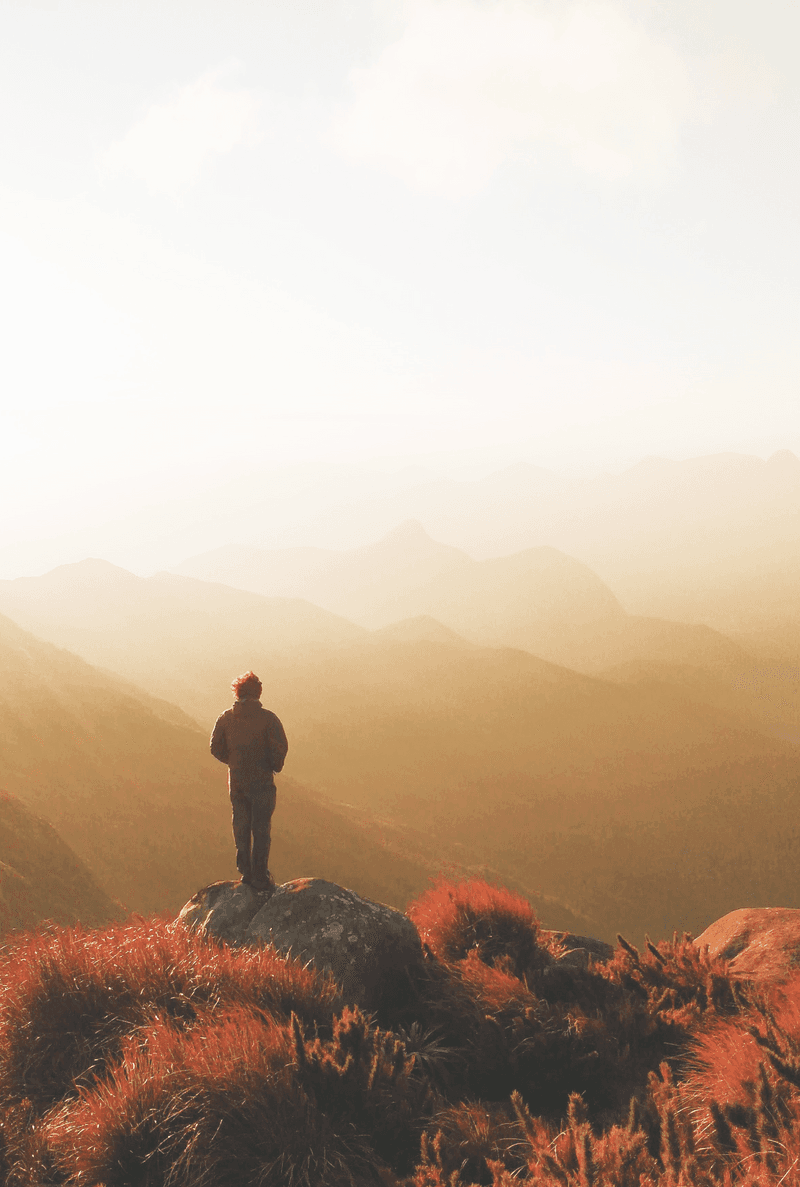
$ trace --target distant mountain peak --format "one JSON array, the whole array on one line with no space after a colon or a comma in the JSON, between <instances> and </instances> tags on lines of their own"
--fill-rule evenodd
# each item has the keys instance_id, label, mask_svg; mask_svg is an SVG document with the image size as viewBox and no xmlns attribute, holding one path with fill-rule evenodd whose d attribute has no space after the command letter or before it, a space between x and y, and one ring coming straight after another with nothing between
<instances>
[{"instance_id":1,"label":"distant mountain peak","mask_svg":"<svg viewBox=\"0 0 800 1187\"><path fill-rule=\"evenodd\" d=\"M444 544L431 537L419 520L409 518L371 544L341 554L343 563L357 559L374 563L420 563L436 558L443 559L446 564L468 562L470 558L461 550L450 545Z\"/></svg>"},{"instance_id":2,"label":"distant mountain peak","mask_svg":"<svg viewBox=\"0 0 800 1187\"><path fill-rule=\"evenodd\" d=\"M800 460L794 452L788 449L783 449L775 452L767 459L767 465L787 471L795 471L800 472Z\"/></svg>"},{"instance_id":3,"label":"distant mountain peak","mask_svg":"<svg viewBox=\"0 0 800 1187\"><path fill-rule=\"evenodd\" d=\"M463 647L472 646L463 637L431 616L424 614L394 622L371 633L375 636L401 642L431 642L453 644Z\"/></svg>"},{"instance_id":4,"label":"distant mountain peak","mask_svg":"<svg viewBox=\"0 0 800 1187\"><path fill-rule=\"evenodd\" d=\"M72 571L113 573L128 576L135 576L130 571L103 558L95 557L88 557L78 561L58 566L51 572L72 570Z\"/></svg>"},{"instance_id":5,"label":"distant mountain peak","mask_svg":"<svg viewBox=\"0 0 800 1187\"><path fill-rule=\"evenodd\" d=\"M416 519L411 518L404 521L381 538L381 542L402 542L423 541L427 543L434 542L420 521Z\"/></svg>"},{"instance_id":6,"label":"distant mountain peak","mask_svg":"<svg viewBox=\"0 0 800 1187\"><path fill-rule=\"evenodd\" d=\"M130 571L101 558L86 558L80 561L62 564L37 577L21 577L5 584L10 585L22 585L46 583L50 585L55 584L65 588L77 588L87 585L137 583L142 580Z\"/></svg>"}]
</instances>

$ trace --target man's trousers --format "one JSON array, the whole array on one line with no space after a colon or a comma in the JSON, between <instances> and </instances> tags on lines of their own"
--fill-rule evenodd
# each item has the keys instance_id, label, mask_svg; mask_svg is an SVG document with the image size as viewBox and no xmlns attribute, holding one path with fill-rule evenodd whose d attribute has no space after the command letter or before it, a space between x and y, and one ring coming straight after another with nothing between
<instances>
[{"instance_id":1,"label":"man's trousers","mask_svg":"<svg viewBox=\"0 0 800 1187\"><path fill-rule=\"evenodd\" d=\"M230 790L233 831L236 848L236 865L242 877L256 884L266 884L268 880L268 863L271 841L271 820L276 802L276 789L274 785L245 789Z\"/></svg>"}]
</instances>

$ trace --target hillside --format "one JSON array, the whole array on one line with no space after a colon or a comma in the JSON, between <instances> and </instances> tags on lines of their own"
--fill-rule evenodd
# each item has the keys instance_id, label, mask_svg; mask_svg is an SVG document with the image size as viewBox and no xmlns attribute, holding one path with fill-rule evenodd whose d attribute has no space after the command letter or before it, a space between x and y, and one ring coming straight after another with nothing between
<instances>
[{"instance_id":1,"label":"hillside","mask_svg":"<svg viewBox=\"0 0 800 1187\"><path fill-rule=\"evenodd\" d=\"M398 596L390 610L394 617L409 617L416 613L426 613L484 643L501 641L509 645L521 644L517 636L525 632L532 641L554 626L568 632L592 624L604 624L624 617L624 612L611 591L585 566L551 548L540 548L486 561L476 561L420 581L410 594Z\"/></svg>"},{"instance_id":2,"label":"hillside","mask_svg":"<svg viewBox=\"0 0 800 1187\"><path fill-rule=\"evenodd\" d=\"M588 915L576 905L569 906L548 892L536 869L521 863L518 876L490 866L481 845L465 845L449 833L432 835L424 828L425 820L401 819L340 802L301 786L288 777L279 778L279 808L274 819L270 865L278 884L300 876L320 877L356 889L359 893L402 909L414 897L426 890L444 873L457 877L476 875L498 882L503 880L512 890L525 896L547 927L584 933L609 929L603 920Z\"/></svg>"},{"instance_id":3,"label":"hillside","mask_svg":"<svg viewBox=\"0 0 800 1187\"><path fill-rule=\"evenodd\" d=\"M588 786L605 788L609 798L621 787L651 784L694 770L709 770L739 761L793 755L796 751L749 720L657 683L628 685L585 676L512 648L467 648L449 643L372 637L368 644L292 657L255 656L266 672L265 700L291 728L293 742L289 764L293 777L336 798L376 809L418 801L428 804L469 782L525 778L536 786L555 781L573 792ZM196 690L183 707L202 719L212 719L216 696L213 682Z\"/></svg>"},{"instance_id":4,"label":"hillside","mask_svg":"<svg viewBox=\"0 0 800 1187\"><path fill-rule=\"evenodd\" d=\"M273 860L281 878L312 872L364 886L373 896L401 905L444 864L493 870L529 895L550 896L612 938L620 925L639 935L672 908L691 930L705 923L708 902L718 903L717 913L738 906L745 891L756 904L773 895L793 903L792 888L778 869L767 883L759 873L774 851L774 837L765 838L761 864L729 865L712 826L713 806L749 789L735 816L745 837L760 823L757 795L768 792L780 768L781 813L794 812L799 762L790 723L773 715L774 701L746 683L753 673L733 644L713 634L706 667L666 664L604 679L587 676L516 649L467 645L429 618L370 633L303 602L268 599L189 578L142 579L92 565L67 567L40 581L29 608L75 638L123 678L97 672L28 638L17 681L13 646L4 667L7 747L0 759L2 782L52 821L112 895L141 910L177 905L202 884L233 873L224 771L206 755L213 719L228 705L230 677L252 665L265 682L265 703L283 719L291 742L287 776ZM677 802L703 816L702 843L680 842L699 866L668 892L632 892L641 855L628 823L631 811L658 850L659 836L675 835ZM597 578L587 572L580 595L590 609L600 601L612 622L627 619ZM393 839L386 849L367 826L369 816L385 821ZM557 579L578 563L542 549ZM295 630L273 631L279 611ZM524 553L508 567L528 573ZM550 604L554 616L564 612L555 591ZM548 571L533 566L533 580L549 580ZM301 646L303 623L311 623L312 637ZM303 787L327 797L313 805ZM115 586L128 592L115 608Z\"/></svg>"},{"instance_id":5,"label":"hillside","mask_svg":"<svg viewBox=\"0 0 800 1187\"><path fill-rule=\"evenodd\" d=\"M479 648L421 639L397 640L378 632L354 646L247 656L265 680L265 702L284 720L291 743L286 775L280 779L272 864L281 880L314 872L401 906L444 865L505 879L536 901L557 900L541 913L555 925L568 917L588 919L595 934L612 938L620 926L637 936L671 915L679 925L701 930L711 901L717 914L742 904L795 903L793 834L764 832L767 825L797 811L799 765L796 750L744 715L708 704L662 682L621 683L587 677L516 650ZM210 725L229 700L227 685L236 666L189 651L175 668L155 671L152 687L170 691L197 720L174 720L177 710L26 634L6 620L2 630L3 727L8 743L0 756L0 780L54 823L109 893L140 910L175 908L203 884L234 875L224 770L206 754ZM721 803L743 837L761 837L754 853L729 859L731 838L713 823ZM663 859L663 876L657 885L642 878ZM668 856L675 836L686 859ZM704 823L686 838L686 820ZM775 808L763 809L776 786ZM671 864L684 871L673 882Z\"/></svg>"},{"instance_id":6,"label":"hillside","mask_svg":"<svg viewBox=\"0 0 800 1187\"><path fill-rule=\"evenodd\" d=\"M52 823L89 868L105 891L133 910L155 911L184 900L196 880L218 867L224 853L216 836L225 816L216 809L220 788L214 786L211 758L205 752L203 732L187 716L78 658L30 635L5 618L0 618L0 727L4 741L0 754L0 783Z\"/></svg>"},{"instance_id":7,"label":"hillside","mask_svg":"<svg viewBox=\"0 0 800 1187\"><path fill-rule=\"evenodd\" d=\"M374 638L380 643L389 640L400 642L424 642L443 643L461 647L470 646L465 639L429 615L420 615L392 623L373 632Z\"/></svg>"},{"instance_id":8,"label":"hillside","mask_svg":"<svg viewBox=\"0 0 800 1187\"><path fill-rule=\"evenodd\" d=\"M468 638L483 645L520 647L552 662L589 673L613 664L645 659L712 667L745 660L745 652L733 642L708 628L628 615L610 589L586 566L552 548L541 547L491 560L477 561L431 580L397 601L393 610L405 617L427 614Z\"/></svg>"},{"instance_id":9,"label":"hillside","mask_svg":"<svg viewBox=\"0 0 800 1187\"><path fill-rule=\"evenodd\" d=\"M609 668L597 673L602 679L637 686L657 684L672 690L676 695L732 713L774 735L796 744L800 743L800 673L796 664L787 659L777 661L759 653L766 645L763 639L746 636L740 640L750 648L754 658L747 662L704 668L692 665L653 661L634 661Z\"/></svg>"},{"instance_id":10,"label":"hillside","mask_svg":"<svg viewBox=\"0 0 800 1187\"><path fill-rule=\"evenodd\" d=\"M783 752L779 741L766 737L761 725L656 684L633 686L590 678L517 649L466 647L459 643L393 638L391 632L368 633L305 603L262 598L189 578L140 579L102 568L93 601L80 598L92 566L71 566L39 580L36 599L30 599L28 615L47 616L52 633L81 638L83 651L152 694L179 705L206 733L229 700L231 676L252 665L265 681L265 700L287 724L291 738L290 773L302 783L342 800L378 809L411 795L430 799L464 783L490 777L569 778L578 788L601 771L608 788L667 779L683 771ZM611 596L590 573L568 609L584 604L586 616L599 604L612 619L624 617ZM582 567L554 553L543 573L535 566L532 579L551 584L551 613L562 621L565 609L557 597L563 571ZM268 613L289 607L295 615L295 634L269 630ZM333 626L325 646L311 633L302 647L299 619ZM190 764L167 761L170 776L183 781L202 759L196 752ZM255 625L229 611L239 597L260 614ZM115 609L115 585L127 591ZM64 586L72 597L58 600ZM481 590L488 611L492 598ZM345 646L344 633L357 640Z\"/></svg>"},{"instance_id":11,"label":"hillside","mask_svg":"<svg viewBox=\"0 0 800 1187\"><path fill-rule=\"evenodd\" d=\"M131 680L161 698L176 702L197 715L197 692L217 684L220 696L235 672L291 654L293 661L368 640L368 631L345 618L300 598L267 597L195 578L162 573L146 580L98 560L61 567L41 577L0 582L0 610L29 630ZM485 646L522 648L552 662L589 673L632 662L652 662L712 669L745 667L750 659L743 647L709 628L627 615L609 588L588 567L553 549L541 548L487 561L441 559L440 547L416 529L385 540L377 551L360 550L357 589L364 621L390 628L405 619L431 618L464 640ZM387 602L393 574L403 570L398 594ZM425 578L429 544L433 551L437 575ZM368 614L363 598L373 597ZM420 584L411 589L413 573Z\"/></svg>"},{"instance_id":12,"label":"hillside","mask_svg":"<svg viewBox=\"0 0 800 1187\"><path fill-rule=\"evenodd\" d=\"M783 587L784 609L765 627L726 635L698 621L690 623L627 614L608 586L587 566L551 548L542 547L484 561L474 561L462 553L460 563L446 565L448 550L432 541L419 525L410 524L370 549L325 553L328 570L339 556L338 578L350 573L360 592L349 611L366 614L362 622L387 621L380 629L381 637L413 638L427 620L426 636L433 641L522 648L554 663L619 682L663 681L687 697L741 715L758 727L797 742L800 706L796 663L800 653L800 637L789 601L795 586L775 586L773 599ZM405 591L390 598L391 581L382 584L378 560L394 572L414 552L420 557L419 582L412 588L410 568L404 570ZM232 547L216 554L215 576L235 584L241 575L236 563L237 549ZM279 565L279 552L249 550L257 557L266 593L270 574L280 572L285 583L291 575ZM734 580L722 581L718 562L710 562L707 590L719 589L719 597L736 597L743 588ZM324 604L329 594L325 572L319 570L314 581L296 587ZM442 571L425 579L424 566L431 549L441 549ZM374 598L367 612L363 604L365 560L375 565L368 587ZM664 588L669 588L670 570L667 565L662 574ZM340 591L337 608L348 612ZM759 571L758 581L766 581L766 573Z\"/></svg>"},{"instance_id":13,"label":"hillside","mask_svg":"<svg viewBox=\"0 0 800 1187\"><path fill-rule=\"evenodd\" d=\"M800 460L788 450L780 450L767 459L729 452L678 460L649 456L618 473L566 476L523 461L471 480L418 475L414 481L397 481L393 490L364 480L343 491L332 468L318 470L318 482L292 501L288 498L271 513L269 533L263 527L264 509L250 491L243 493L236 539L258 549L272 549L277 533L323 544L321 551L346 547L340 540L377 539L406 521L418 521L431 536L476 557L484 558L543 545L557 547L593 565L601 554L634 564L640 559L649 564L659 555L676 562L707 559L789 538L797 539L796 517L800 510ZM196 524L220 518L219 503L197 514ZM220 496L232 508L238 492L231 489Z\"/></svg>"},{"instance_id":14,"label":"hillside","mask_svg":"<svg viewBox=\"0 0 800 1187\"><path fill-rule=\"evenodd\" d=\"M794 518L797 522L787 526L787 539L771 543L756 543L737 547L735 538L730 538L726 555L699 558L681 565L667 565L667 580L659 580L657 564L648 568L600 561L626 605L643 613L661 614L679 621L703 622L737 639L746 634L772 636L771 649L777 656L790 655L796 660L798 654L797 591L800 586L800 516L800 512ZM788 648L784 646L780 635L790 635Z\"/></svg>"},{"instance_id":15,"label":"hillside","mask_svg":"<svg viewBox=\"0 0 800 1187\"><path fill-rule=\"evenodd\" d=\"M266 680L266 700L286 723L292 737L291 774L301 782L342 800L384 806L413 786L419 795L431 795L455 782L518 774L543 777L571 769L580 778L602 766L611 787L636 780L655 782L685 771L783 752L771 722L749 713L747 699L725 698L724 687L742 683L752 669L746 652L712 630L630 619L594 573L554 550L535 550L494 561L473 561L423 586L429 601L432 587L439 589L436 622L475 641L477 616L486 632L531 635L545 628L554 649L566 650L586 635L604 668L631 662L631 649L661 665L710 672L720 694L710 699L693 684L593 679L516 649L392 637L391 631L367 631L306 602L262 597L189 577L138 578L100 563L66 566L44 577L0 584L0 605L12 600L17 614L44 624L49 637L181 708L207 730L228 701L230 677L251 666ZM448 623L443 615L447 602L456 608ZM478 575L465 585L464 568Z\"/></svg>"},{"instance_id":16,"label":"hillside","mask_svg":"<svg viewBox=\"0 0 800 1187\"><path fill-rule=\"evenodd\" d=\"M438 542L415 520L409 519L367 546L344 550L299 548L295 549L269 549L231 545L186 559L173 568L175 573L245 589L267 596L287 596L304 597L318 605L374 627L401 618L403 601L428 583L452 575L457 587L468 583L480 569L466 552Z\"/></svg>"},{"instance_id":17,"label":"hillside","mask_svg":"<svg viewBox=\"0 0 800 1187\"><path fill-rule=\"evenodd\" d=\"M0 616L0 783L57 829L86 865L105 893L97 891L99 904L110 894L138 912L177 910L201 885L235 875L225 769L208 754L208 732L175 707L27 633ZM279 802L271 864L280 881L311 874L347 883L361 892L400 907L426 887L444 864L464 868L457 854L419 851L412 831L387 828L309 792L291 778L279 778ZM519 886L537 902L552 926L575 927L578 917L559 904L536 896L535 887ZM11 867L1 884L17 895L33 869L7 857L0 847L0 859ZM81 909L90 919L102 918L85 891ZM53 915L44 899L30 907L37 919ZM36 819L20 808L28 829ZM60 920L73 921L66 906ZM51 887L52 870L41 886ZM47 839L53 831L41 821Z\"/></svg>"},{"instance_id":18,"label":"hillside","mask_svg":"<svg viewBox=\"0 0 800 1187\"><path fill-rule=\"evenodd\" d=\"M726 632L796 620L794 594L800 569L800 459L784 449L765 461L744 455L726 454L675 462L651 457L616 478L595 481L593 507L587 506L582 523L573 523L567 548L597 570L610 583L627 608L639 614L655 614L683 621L703 622Z\"/></svg>"},{"instance_id":19,"label":"hillside","mask_svg":"<svg viewBox=\"0 0 800 1187\"><path fill-rule=\"evenodd\" d=\"M610 790L601 773L577 791L572 781L528 778L477 781L452 792L430 814L428 826L432 836L447 835L467 853L480 851L487 865L518 881L522 873L560 901L600 924L595 934L612 943L618 931L640 944L646 935L700 934L714 919L743 905L800 907L800 895L792 872L800 856L800 840L791 823L800 811L800 766L795 754L682 772L665 781Z\"/></svg>"},{"instance_id":20,"label":"hillside","mask_svg":"<svg viewBox=\"0 0 800 1187\"><path fill-rule=\"evenodd\" d=\"M86 926L99 926L124 917L124 907L103 892L91 872L62 839L51 824L33 812L14 796L0 791L0 935L13 931L29 929L46 920L63 925L73 925L79 921Z\"/></svg>"}]
</instances>

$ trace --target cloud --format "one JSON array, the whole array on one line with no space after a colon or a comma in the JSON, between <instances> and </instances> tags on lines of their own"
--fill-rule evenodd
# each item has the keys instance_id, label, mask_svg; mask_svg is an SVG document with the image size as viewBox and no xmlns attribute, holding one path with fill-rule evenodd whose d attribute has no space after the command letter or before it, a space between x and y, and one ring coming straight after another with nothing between
<instances>
[{"instance_id":1,"label":"cloud","mask_svg":"<svg viewBox=\"0 0 800 1187\"><path fill-rule=\"evenodd\" d=\"M122 138L111 145L100 162L104 172L128 174L145 184L149 191L175 197L197 181L206 162L215 155L228 152L240 144L253 144L258 136L257 122L259 99L253 90L225 87L224 80L237 68L235 64L227 64L207 72L195 81L178 89L167 102L153 104L141 120L134 124Z\"/></svg>"},{"instance_id":2,"label":"cloud","mask_svg":"<svg viewBox=\"0 0 800 1187\"><path fill-rule=\"evenodd\" d=\"M409 6L405 29L371 66L351 72L353 99L334 124L334 144L344 156L381 168L420 190L456 198L482 189L503 163L537 146L555 148L583 172L613 180L658 175L674 152L681 123L692 107L693 97L685 65L675 49L654 39L613 4L570 0L558 6L514 0L417 0Z\"/></svg>"}]
</instances>

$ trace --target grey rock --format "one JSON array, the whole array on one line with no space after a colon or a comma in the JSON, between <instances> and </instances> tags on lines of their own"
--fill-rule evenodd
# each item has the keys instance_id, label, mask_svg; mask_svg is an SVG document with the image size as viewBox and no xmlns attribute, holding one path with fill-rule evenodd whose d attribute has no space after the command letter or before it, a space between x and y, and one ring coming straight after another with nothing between
<instances>
[{"instance_id":1,"label":"grey rock","mask_svg":"<svg viewBox=\"0 0 800 1187\"><path fill-rule=\"evenodd\" d=\"M560 944L567 950L557 963L563 967L587 969L591 960L595 963L606 963L613 955L615 950L612 945L600 940L590 937L578 936L568 932L551 931L542 933Z\"/></svg>"},{"instance_id":2,"label":"grey rock","mask_svg":"<svg viewBox=\"0 0 800 1187\"><path fill-rule=\"evenodd\" d=\"M220 881L200 890L183 907L178 917L178 923L217 939L223 940L232 946L238 946L244 942L248 926L273 891L257 892L249 885L240 882Z\"/></svg>"},{"instance_id":3,"label":"grey rock","mask_svg":"<svg viewBox=\"0 0 800 1187\"><path fill-rule=\"evenodd\" d=\"M422 968L424 952L415 926L402 912L362 897L351 890L321 879L306 878L280 885L271 895L254 892L251 887L233 883L218 883L199 892L180 912L180 922L235 946L266 944L334 976L345 1000L369 1011L381 1009L403 993L415 971Z\"/></svg>"}]
</instances>

